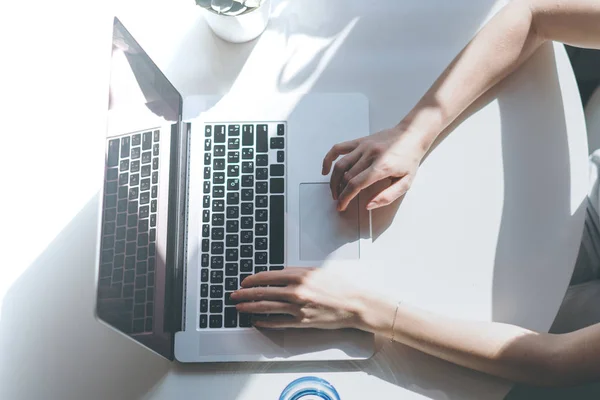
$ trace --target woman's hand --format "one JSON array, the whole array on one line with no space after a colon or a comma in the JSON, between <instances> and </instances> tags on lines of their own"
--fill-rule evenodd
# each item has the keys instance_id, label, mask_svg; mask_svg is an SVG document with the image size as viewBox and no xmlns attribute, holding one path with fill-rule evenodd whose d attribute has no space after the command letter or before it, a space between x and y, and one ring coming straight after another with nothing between
<instances>
[{"instance_id":1,"label":"woman's hand","mask_svg":"<svg viewBox=\"0 0 600 400\"><path fill-rule=\"evenodd\" d=\"M349 202L363 190L375 183L386 179L390 179L390 185L374 195L367 205L368 210L388 205L406 193L412 184L420 163L427 150L418 134L408 131L398 126L366 137L338 144L332 147L323 160L322 174L326 175L330 172L332 164L340 155L346 155L335 163L330 181L330 185L333 199L338 201L338 210L343 211L348 207Z\"/></svg>"},{"instance_id":2,"label":"woman's hand","mask_svg":"<svg viewBox=\"0 0 600 400\"><path fill-rule=\"evenodd\" d=\"M343 277L325 269L303 268L295 267L278 271L262 272L246 278L241 284L242 288L232 293L231 299L237 302L237 310L242 313L255 314L253 322L255 326L266 328L318 328L323 329L360 328L361 305L359 292L345 281Z\"/></svg>"}]
</instances>

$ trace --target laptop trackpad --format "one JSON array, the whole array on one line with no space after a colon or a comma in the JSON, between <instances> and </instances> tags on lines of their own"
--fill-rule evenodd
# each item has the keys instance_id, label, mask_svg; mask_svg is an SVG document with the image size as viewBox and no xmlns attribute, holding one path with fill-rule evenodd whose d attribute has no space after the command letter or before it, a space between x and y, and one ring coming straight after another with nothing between
<instances>
[{"instance_id":1,"label":"laptop trackpad","mask_svg":"<svg viewBox=\"0 0 600 400\"><path fill-rule=\"evenodd\" d=\"M358 197L352 201L345 212L340 213L336 209L337 202L333 201L328 183L302 183L300 187L300 221L299 225L300 233L300 260L307 261L322 261L328 259L347 260L359 258L359 241L360 233L359 220Z\"/></svg>"}]
</instances>

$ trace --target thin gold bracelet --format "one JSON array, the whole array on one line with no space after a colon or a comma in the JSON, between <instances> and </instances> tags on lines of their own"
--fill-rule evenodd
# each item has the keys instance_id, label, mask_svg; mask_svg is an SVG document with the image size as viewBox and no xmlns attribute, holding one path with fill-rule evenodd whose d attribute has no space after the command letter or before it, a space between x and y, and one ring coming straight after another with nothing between
<instances>
[{"instance_id":1,"label":"thin gold bracelet","mask_svg":"<svg viewBox=\"0 0 600 400\"><path fill-rule=\"evenodd\" d=\"M391 331L391 342L394 342L394 331L397 315L399 307L401 302L398 302L396 306L395 312L392 324Z\"/></svg>"}]
</instances>

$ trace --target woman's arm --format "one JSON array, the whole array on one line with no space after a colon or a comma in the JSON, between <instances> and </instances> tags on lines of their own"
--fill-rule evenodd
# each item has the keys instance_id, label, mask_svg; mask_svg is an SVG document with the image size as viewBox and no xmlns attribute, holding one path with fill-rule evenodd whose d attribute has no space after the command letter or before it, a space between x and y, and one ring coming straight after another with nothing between
<instances>
[{"instance_id":1,"label":"woman's arm","mask_svg":"<svg viewBox=\"0 0 600 400\"><path fill-rule=\"evenodd\" d=\"M563 386L592 381L600 379L600 324L571 333L559 335L537 333L516 326L499 323L465 321L446 317L415 308L405 304L399 304L393 330L392 325L397 304L368 295L362 295L358 311L358 328L392 338L392 332L394 340L429 354L466 367L514 381L547 386Z\"/></svg>"},{"instance_id":2,"label":"woman's arm","mask_svg":"<svg viewBox=\"0 0 600 400\"><path fill-rule=\"evenodd\" d=\"M339 144L333 147L325 157L323 164L323 174L329 173L333 162L341 155L348 154L335 164L331 178L332 196L339 201L338 208L343 211L349 202L362 190L385 178L391 178L393 184L372 199L367 208L375 208L389 204L408 190L421 160L439 134L453 122L474 102L484 93L516 69L526 60L547 40L566 42L581 47L600 48L600 0L513 0L488 22L474 38L458 55L415 106L396 127L365 138Z\"/></svg>"}]
</instances>

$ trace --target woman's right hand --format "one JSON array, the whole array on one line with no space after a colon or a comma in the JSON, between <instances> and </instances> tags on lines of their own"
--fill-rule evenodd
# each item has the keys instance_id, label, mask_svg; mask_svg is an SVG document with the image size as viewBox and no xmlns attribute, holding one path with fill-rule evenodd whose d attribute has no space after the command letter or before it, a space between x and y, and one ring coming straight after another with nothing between
<instances>
[{"instance_id":1,"label":"woman's right hand","mask_svg":"<svg viewBox=\"0 0 600 400\"><path fill-rule=\"evenodd\" d=\"M338 211L344 211L350 202L354 198L362 191L375 183L386 179L390 179L390 185L374 195L366 205L369 210L388 205L406 193L409 189L414 179L421 161L428 148L416 132L410 132L398 126L366 137L337 144L328 152L323 161L322 175L326 175L330 172L333 162L341 155L346 155L335 163L330 181L330 185L333 199L338 201Z\"/></svg>"}]
</instances>

